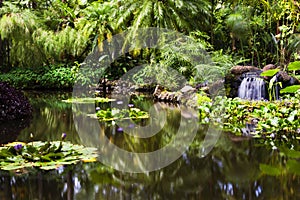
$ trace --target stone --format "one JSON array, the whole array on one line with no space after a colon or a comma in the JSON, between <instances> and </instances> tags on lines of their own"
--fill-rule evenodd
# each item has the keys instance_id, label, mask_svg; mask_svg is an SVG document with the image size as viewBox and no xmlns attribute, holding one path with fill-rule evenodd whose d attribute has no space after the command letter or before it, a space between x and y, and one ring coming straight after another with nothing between
<instances>
[{"instance_id":1,"label":"stone","mask_svg":"<svg viewBox=\"0 0 300 200\"><path fill-rule=\"evenodd\" d=\"M194 89L192 86L186 85L188 86L184 86L180 91L183 93L186 93L191 91L195 91L195 87Z\"/></svg>"},{"instance_id":2,"label":"stone","mask_svg":"<svg viewBox=\"0 0 300 200\"><path fill-rule=\"evenodd\" d=\"M260 69L256 67L252 66L243 66L237 65L239 66L235 66L231 68L230 73L234 75L241 75L245 73L250 72L260 71Z\"/></svg>"},{"instance_id":3,"label":"stone","mask_svg":"<svg viewBox=\"0 0 300 200\"><path fill-rule=\"evenodd\" d=\"M282 88L284 88L288 86L300 84L300 81L294 77L291 76L286 73L288 72L283 71L279 71L276 76L277 76L277 81L282 83Z\"/></svg>"},{"instance_id":4,"label":"stone","mask_svg":"<svg viewBox=\"0 0 300 200\"><path fill-rule=\"evenodd\" d=\"M273 64L267 64L269 65L264 66L262 70L263 71L272 70L270 69L275 69L278 67Z\"/></svg>"}]
</instances>

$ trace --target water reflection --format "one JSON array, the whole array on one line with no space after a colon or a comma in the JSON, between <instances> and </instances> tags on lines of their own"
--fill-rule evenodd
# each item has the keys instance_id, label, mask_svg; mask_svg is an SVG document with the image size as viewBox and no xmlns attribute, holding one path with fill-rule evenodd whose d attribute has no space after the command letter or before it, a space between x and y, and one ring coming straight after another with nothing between
<instances>
[{"instance_id":1,"label":"water reflection","mask_svg":"<svg viewBox=\"0 0 300 200\"><path fill-rule=\"evenodd\" d=\"M261 145L261 141L253 139L249 140L236 139L225 133L222 134L212 151L207 156L200 158L201 150L198 145L203 141L207 127L201 126L193 143L183 156L167 167L150 173L127 173L116 171L100 163L81 164L60 169L55 171L43 172L32 169L21 174L13 174L6 172L0 172L0 199L93 199L97 200L108 199L300 199L300 176L295 173L298 169L289 169L285 166L289 159L285 155L265 145ZM63 129L74 130L70 105L60 104L56 95L47 97L50 102L45 104L45 98L33 104L36 113L33 119L45 124L38 126L33 125L22 134L25 139L28 132L36 130L37 136L43 139L58 139L61 134L44 136L41 132L55 132ZM168 142L176 128L176 114L173 115L173 126L171 122L153 141L150 139L142 143L138 143L130 137L126 136L121 133L112 134L112 126L106 123L102 124L105 137L110 137L112 142L120 147L130 150L130 146L134 145L134 150L138 149L141 151L158 148ZM262 164L274 166L278 166L279 175L271 175L260 169ZM295 141L293 145L296 150L300 150L299 142ZM293 154L295 163L299 161L298 155ZM79 141L78 136L74 136L72 140ZM96 141L88 140L92 145ZM293 168L297 167L294 162Z\"/></svg>"},{"instance_id":2,"label":"water reflection","mask_svg":"<svg viewBox=\"0 0 300 200\"><path fill-rule=\"evenodd\" d=\"M236 143L232 143L228 137L225 135L221 137L217 147L207 156L201 159L197 155L197 149L191 149L186 155L169 166L163 169L146 174L132 174L115 171L99 163L93 163L68 167L60 170L45 173L32 171L28 174L24 174L15 176L11 176L7 173L1 173L1 180L0 178L1 190L0 195L1 199L116 199L295 199L299 198L300 178L292 174L288 174L278 177L263 175L259 169L259 163L266 163L270 160L280 161L276 155L262 147L256 147L256 142L250 141L244 141Z\"/></svg>"},{"instance_id":3,"label":"water reflection","mask_svg":"<svg viewBox=\"0 0 300 200\"><path fill-rule=\"evenodd\" d=\"M67 135L66 139L75 143L80 143L80 139L79 139L74 126L72 112L72 104L62 102L61 100L70 98L72 94L69 92L27 92L24 94L28 97L33 108L33 117L31 123L29 127L21 131L18 140L23 141L27 141L31 140L30 136L31 132L34 136L34 140L51 141L56 140L60 140L61 134L65 132Z\"/></svg>"}]
</instances>

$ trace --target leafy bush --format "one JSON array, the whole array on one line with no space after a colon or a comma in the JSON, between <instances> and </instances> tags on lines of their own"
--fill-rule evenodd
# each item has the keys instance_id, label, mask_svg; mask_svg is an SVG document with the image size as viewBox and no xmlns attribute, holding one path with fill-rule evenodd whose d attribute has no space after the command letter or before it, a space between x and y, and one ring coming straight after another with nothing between
<instances>
[{"instance_id":1,"label":"leafy bush","mask_svg":"<svg viewBox=\"0 0 300 200\"><path fill-rule=\"evenodd\" d=\"M233 99L224 97L217 97L214 102L204 102L203 100L201 105L199 105L200 120L202 124L213 123L218 123L223 129L231 131L238 135L241 135L247 123L255 126L254 130L249 130L251 135L258 137L272 135L274 137L300 135L300 103L300 96L298 92L293 98L280 101L247 101L237 98Z\"/></svg>"},{"instance_id":2,"label":"leafy bush","mask_svg":"<svg viewBox=\"0 0 300 200\"><path fill-rule=\"evenodd\" d=\"M72 88L75 81L77 77L78 66L71 67L62 65L56 66L49 66L43 67L36 69L28 69L18 68L11 71L5 74L0 74L0 81L7 82L17 88L22 89L68 89Z\"/></svg>"}]
</instances>

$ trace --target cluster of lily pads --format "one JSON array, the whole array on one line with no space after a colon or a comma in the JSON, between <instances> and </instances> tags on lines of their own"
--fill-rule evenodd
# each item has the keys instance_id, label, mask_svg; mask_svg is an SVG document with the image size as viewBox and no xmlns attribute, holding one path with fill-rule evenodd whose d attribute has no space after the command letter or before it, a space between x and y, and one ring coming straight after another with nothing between
<instances>
[{"instance_id":1,"label":"cluster of lily pads","mask_svg":"<svg viewBox=\"0 0 300 200\"><path fill-rule=\"evenodd\" d=\"M63 102L68 103L80 103L78 104L83 103L81 104L86 103L106 103L111 102L116 100L114 99L107 98L101 97L96 97L94 98L88 97L84 98L69 98L71 99L62 100Z\"/></svg>"},{"instance_id":2,"label":"cluster of lily pads","mask_svg":"<svg viewBox=\"0 0 300 200\"><path fill-rule=\"evenodd\" d=\"M118 119L144 119L149 118L149 116L148 112L140 110L139 108L134 108L132 103L129 106L129 109L122 109L112 108L108 108L104 110L99 107L96 108L96 113L97 117L99 120L108 121L112 121Z\"/></svg>"},{"instance_id":3,"label":"cluster of lily pads","mask_svg":"<svg viewBox=\"0 0 300 200\"><path fill-rule=\"evenodd\" d=\"M224 129L232 132L237 135L241 135L245 132L246 126L253 127L246 130L248 135L256 137L268 137L275 138L284 136L292 136L298 138L300 135L300 94L296 93L293 97L286 98L281 100L273 101L249 101L238 98L233 99L225 97L218 97L213 100L215 101L201 101L198 107L199 109L199 114L200 122L204 124L213 123L217 124Z\"/></svg>"},{"instance_id":4,"label":"cluster of lily pads","mask_svg":"<svg viewBox=\"0 0 300 200\"><path fill-rule=\"evenodd\" d=\"M16 142L10 143L0 148L0 169L5 170L17 170L19 169L33 167L45 170L49 170L56 169L61 166L75 164L81 161L84 162L95 162L98 156L96 148L86 147L68 142L60 141L45 142L39 141L28 142L30 143ZM66 134L62 134L62 139L66 138Z\"/></svg>"}]
</instances>

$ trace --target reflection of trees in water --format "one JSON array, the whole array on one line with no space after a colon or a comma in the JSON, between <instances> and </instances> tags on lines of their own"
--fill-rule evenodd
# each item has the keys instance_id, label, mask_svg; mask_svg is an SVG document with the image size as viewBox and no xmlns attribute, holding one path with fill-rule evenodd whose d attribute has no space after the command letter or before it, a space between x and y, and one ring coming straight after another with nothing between
<instances>
[{"instance_id":1,"label":"reflection of trees in water","mask_svg":"<svg viewBox=\"0 0 300 200\"><path fill-rule=\"evenodd\" d=\"M75 195L80 192L85 191L89 191L88 187L89 187L88 177L85 171L83 170L81 164L76 166L67 167L56 171L45 172L37 170L30 170L29 175L26 171L24 174L16 174L14 175L8 172L0 172L1 179L0 180L1 189L0 194L0 199L41 199L45 200L62 199L73 200Z\"/></svg>"},{"instance_id":2,"label":"reflection of trees in water","mask_svg":"<svg viewBox=\"0 0 300 200\"><path fill-rule=\"evenodd\" d=\"M233 143L227 137L223 135L212 152L202 159L197 156L198 149L195 146L181 158L173 163L169 166L160 170L148 173L124 173L113 170L99 163L92 163L72 166L68 166L64 171L38 172L11 177L8 173L1 172L0 186L1 185L0 199L12 199L11 195L25 199L126 199L255 199L259 198L272 199L276 198L285 199L293 198L300 193L297 193L300 183L299 177L292 175L288 175L277 177L263 176L258 167L260 163L276 162L280 162L277 156L272 156L272 152L263 147L255 147L256 142L251 140Z\"/></svg>"},{"instance_id":3,"label":"reflection of trees in water","mask_svg":"<svg viewBox=\"0 0 300 200\"><path fill-rule=\"evenodd\" d=\"M0 183L1 187L0 200L13 194L24 195L25 199L38 199L42 193L44 199L121 199L251 199L262 198L269 199L276 198L287 199L292 198L299 194L300 178L291 174L287 174L277 177L263 175L258 167L260 163L276 164L281 162L280 158L264 146L257 146L257 140L249 140L233 142L225 133L221 136L213 150L204 158L197 157L201 150L200 145L205 135L207 128L201 126L197 135L188 152L169 166L160 170L143 174L136 174L124 173L112 170L100 163L93 163L68 167L64 172L60 173L54 171L37 174L17 176L1 175ZM178 125L178 112L169 112L168 122L160 133L144 141L138 141L131 136L116 132L116 127L108 126L104 123L100 123L100 131L90 129L88 121L84 117L78 118L80 126L89 131L80 136L84 144L88 146L96 146L100 149L99 140L104 136L110 138L113 143L134 152L147 152L160 148L168 143L176 133ZM64 120L63 111L71 108L56 99L56 104L54 99L44 104L33 104L35 109L39 109L42 114L33 117L44 119L44 124L41 128L43 133L38 137L44 137L52 123L57 127L64 128L72 123L71 111ZM59 139L61 132L56 136L46 136ZM116 134L111 134L114 128ZM109 151L108 148L102 151Z\"/></svg>"},{"instance_id":4,"label":"reflection of trees in water","mask_svg":"<svg viewBox=\"0 0 300 200\"><path fill-rule=\"evenodd\" d=\"M43 93L37 92L39 93L28 93L26 94L29 98L34 110L33 115L32 123L28 128L24 130L22 136L18 137L21 140L27 141L30 140L30 133L33 133L35 140L59 140L63 132L66 132L68 135L67 140L71 140L73 142L78 142L78 137L76 133L75 127L73 125L72 108L72 104L65 103L60 100L67 99L71 96L71 93L62 92L62 93L55 92Z\"/></svg>"},{"instance_id":5,"label":"reflection of trees in water","mask_svg":"<svg viewBox=\"0 0 300 200\"><path fill-rule=\"evenodd\" d=\"M297 191L300 184L300 180L292 174L278 177L263 176L259 169L259 164L269 162L271 152L263 147L255 147L256 142L251 140L233 143L226 136L222 136L213 151L207 156L203 158L196 157L197 149L193 149L183 157L164 169L146 174L133 174L117 172L112 173L113 181L105 182L100 178L94 179L99 187L102 188L96 195L96 199L108 199L112 198L135 199L203 199L235 199L278 198L288 199L296 195L290 191ZM101 173L94 173L92 177L101 177ZM282 162L277 159L276 162Z\"/></svg>"}]
</instances>

